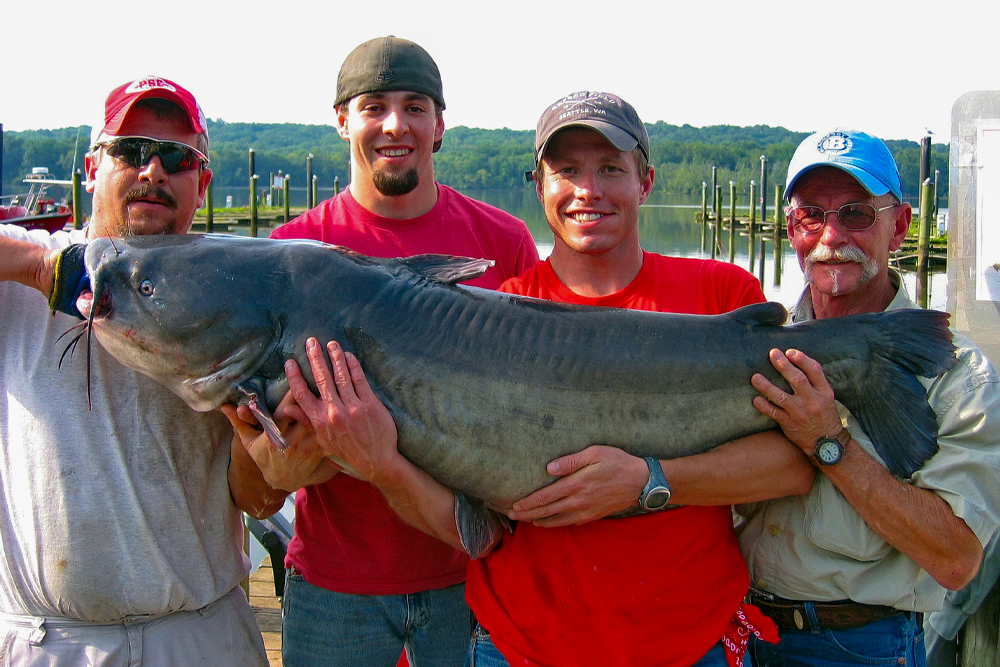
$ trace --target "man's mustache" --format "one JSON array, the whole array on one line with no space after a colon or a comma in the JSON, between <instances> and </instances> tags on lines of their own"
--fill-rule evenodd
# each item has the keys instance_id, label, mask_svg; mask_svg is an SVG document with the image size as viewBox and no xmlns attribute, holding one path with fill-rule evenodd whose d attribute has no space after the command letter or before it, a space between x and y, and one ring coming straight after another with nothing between
<instances>
[{"instance_id":1,"label":"man's mustache","mask_svg":"<svg viewBox=\"0 0 1000 667\"><path fill-rule=\"evenodd\" d=\"M128 192L125 196L125 201L126 205L137 200L152 200L172 208L177 209L177 204L176 199L163 189L149 184L145 184L137 188Z\"/></svg>"}]
</instances>

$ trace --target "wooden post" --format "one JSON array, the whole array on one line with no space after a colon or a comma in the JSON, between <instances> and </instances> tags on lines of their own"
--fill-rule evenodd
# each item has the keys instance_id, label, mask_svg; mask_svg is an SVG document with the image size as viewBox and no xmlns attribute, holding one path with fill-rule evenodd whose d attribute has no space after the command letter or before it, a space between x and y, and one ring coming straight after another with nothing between
<instances>
[{"instance_id":1,"label":"wooden post","mask_svg":"<svg viewBox=\"0 0 1000 667\"><path fill-rule=\"evenodd\" d=\"M711 252L711 258L716 260L719 241L719 224L721 220L722 190L722 186L715 186L715 195L713 207L715 214L712 225Z\"/></svg>"},{"instance_id":2,"label":"wooden post","mask_svg":"<svg viewBox=\"0 0 1000 667\"><path fill-rule=\"evenodd\" d=\"M702 186L702 200L701 213L702 217L701 236L701 254L704 255L706 248L708 224L708 196L707 183L703 181Z\"/></svg>"},{"instance_id":3,"label":"wooden post","mask_svg":"<svg viewBox=\"0 0 1000 667\"><path fill-rule=\"evenodd\" d=\"M258 178L256 174L252 175L250 180L251 184L250 191L250 228L249 235L252 237L257 237L258 227L257 212L257 191L256 186Z\"/></svg>"},{"instance_id":4,"label":"wooden post","mask_svg":"<svg viewBox=\"0 0 1000 667\"><path fill-rule=\"evenodd\" d=\"M716 191L717 185L717 166L712 166L711 191L714 195ZM716 207L717 202L713 199L713 206L712 210L713 218L718 219L716 216L719 211Z\"/></svg>"},{"instance_id":5,"label":"wooden post","mask_svg":"<svg viewBox=\"0 0 1000 667\"><path fill-rule=\"evenodd\" d=\"M284 217L284 223L288 223L290 219L289 187L290 181L289 175L285 174L283 178L283 195Z\"/></svg>"},{"instance_id":6,"label":"wooden post","mask_svg":"<svg viewBox=\"0 0 1000 667\"><path fill-rule=\"evenodd\" d=\"M932 204L933 188L930 177L922 182L920 198L920 213L918 225L917 270L916 300L919 307L927 309L929 300L928 289L929 245L931 221L934 213Z\"/></svg>"},{"instance_id":7,"label":"wooden post","mask_svg":"<svg viewBox=\"0 0 1000 667\"><path fill-rule=\"evenodd\" d=\"M729 181L730 199L729 232L729 263L735 263L735 241L737 234L736 211L736 202L737 198L736 191L736 185L734 181Z\"/></svg>"},{"instance_id":8,"label":"wooden post","mask_svg":"<svg viewBox=\"0 0 1000 667\"><path fill-rule=\"evenodd\" d=\"M313 208L316 204L314 192L312 185L314 176L313 173L313 161L314 157L311 153L307 155L306 170L307 200L307 209Z\"/></svg>"},{"instance_id":9,"label":"wooden post","mask_svg":"<svg viewBox=\"0 0 1000 667\"><path fill-rule=\"evenodd\" d=\"M756 181L750 180L749 199L748 252L749 257L748 262L748 271L753 274L754 268L755 255L754 253L756 234L756 202L755 193Z\"/></svg>"},{"instance_id":10,"label":"wooden post","mask_svg":"<svg viewBox=\"0 0 1000 667\"><path fill-rule=\"evenodd\" d=\"M318 175L313 175L312 177L310 190L311 196L312 207L318 205Z\"/></svg>"},{"instance_id":11,"label":"wooden post","mask_svg":"<svg viewBox=\"0 0 1000 667\"><path fill-rule=\"evenodd\" d=\"M214 187L212 181L210 181L207 189L206 198L206 225L205 229L206 233L212 233L214 230L214 208L213 191Z\"/></svg>"},{"instance_id":12,"label":"wooden post","mask_svg":"<svg viewBox=\"0 0 1000 667\"><path fill-rule=\"evenodd\" d=\"M73 220L73 228L78 230L82 228L83 219L82 206L82 201L81 172L78 168L71 177Z\"/></svg>"},{"instance_id":13,"label":"wooden post","mask_svg":"<svg viewBox=\"0 0 1000 667\"><path fill-rule=\"evenodd\" d=\"M958 665L965 667L996 666L1000 661L1000 650L998 650L998 627L1000 627L1000 587L995 585L974 614L967 619L958 636Z\"/></svg>"},{"instance_id":14,"label":"wooden post","mask_svg":"<svg viewBox=\"0 0 1000 667\"><path fill-rule=\"evenodd\" d=\"M774 220L774 280L773 285L780 288L783 269L783 239L785 235L785 222L782 207L782 189L780 185L776 185L774 189L774 199L775 203Z\"/></svg>"},{"instance_id":15,"label":"wooden post","mask_svg":"<svg viewBox=\"0 0 1000 667\"><path fill-rule=\"evenodd\" d=\"M334 195L340 194L339 193L340 189L339 181L339 177L335 176L333 184Z\"/></svg>"}]
</instances>

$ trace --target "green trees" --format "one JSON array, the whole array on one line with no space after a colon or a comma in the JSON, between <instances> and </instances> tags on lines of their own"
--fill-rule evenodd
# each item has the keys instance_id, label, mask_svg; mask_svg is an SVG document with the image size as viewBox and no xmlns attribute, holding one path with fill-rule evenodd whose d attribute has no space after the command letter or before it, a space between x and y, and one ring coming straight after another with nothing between
<instances>
[{"instance_id":1,"label":"green trees","mask_svg":"<svg viewBox=\"0 0 1000 667\"><path fill-rule=\"evenodd\" d=\"M657 167L656 191L691 195L700 192L702 181L710 181L712 166L717 167L717 183L726 186L730 180L735 181L740 192L745 192L751 180L759 179L761 154L769 157L769 186L782 183L791 154L807 133L762 125L747 127L723 125L697 128L689 125L677 126L660 121L647 125L651 143L651 163ZM248 179L247 149L254 148L256 173L262 177L261 186L269 173L289 173L293 187L305 187L306 157L313 154L313 170L321 187L330 189L336 176L343 188L349 180L349 145L339 137L334 126L320 125L229 123L219 120L209 120L212 166L217 186L246 186ZM533 168L533 130L488 130L461 126L447 129L441 149L434 157L437 180L460 189L511 189L524 187L524 172ZM76 167L83 169L83 154L89 140L89 127L5 133L3 162L4 192L8 194L22 190L21 179L35 166L48 166L53 177L68 179L76 157ZM906 197L917 197L920 149L917 143L909 141L887 141L899 164ZM932 147L932 170L940 170L939 188L942 199L948 195L948 146L938 143Z\"/></svg>"}]
</instances>

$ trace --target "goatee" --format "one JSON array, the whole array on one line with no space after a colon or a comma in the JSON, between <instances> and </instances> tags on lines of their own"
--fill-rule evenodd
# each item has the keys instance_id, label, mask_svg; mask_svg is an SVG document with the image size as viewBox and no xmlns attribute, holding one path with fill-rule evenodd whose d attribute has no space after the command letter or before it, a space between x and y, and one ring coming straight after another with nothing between
<instances>
[{"instance_id":1,"label":"goatee","mask_svg":"<svg viewBox=\"0 0 1000 667\"><path fill-rule=\"evenodd\" d=\"M413 191L417 186L419 182L419 176L416 169L411 169L400 174L394 173L389 173L382 169L373 171L372 176L373 182L377 190L384 196L399 196L407 194Z\"/></svg>"}]
</instances>

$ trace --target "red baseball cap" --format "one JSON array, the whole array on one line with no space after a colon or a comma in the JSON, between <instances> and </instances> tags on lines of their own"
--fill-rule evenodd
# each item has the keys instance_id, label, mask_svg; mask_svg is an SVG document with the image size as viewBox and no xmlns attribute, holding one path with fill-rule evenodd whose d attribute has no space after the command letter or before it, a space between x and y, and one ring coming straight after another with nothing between
<instances>
[{"instance_id":1,"label":"red baseball cap","mask_svg":"<svg viewBox=\"0 0 1000 667\"><path fill-rule=\"evenodd\" d=\"M176 104L184 111L194 132L198 134L208 134L206 119L200 107L191 93L180 85L164 78L153 76L145 76L115 88L108 96L105 103L104 124L102 128L93 128L92 137L96 139L101 134L117 134L127 114L136 101L146 98L163 98Z\"/></svg>"}]
</instances>

